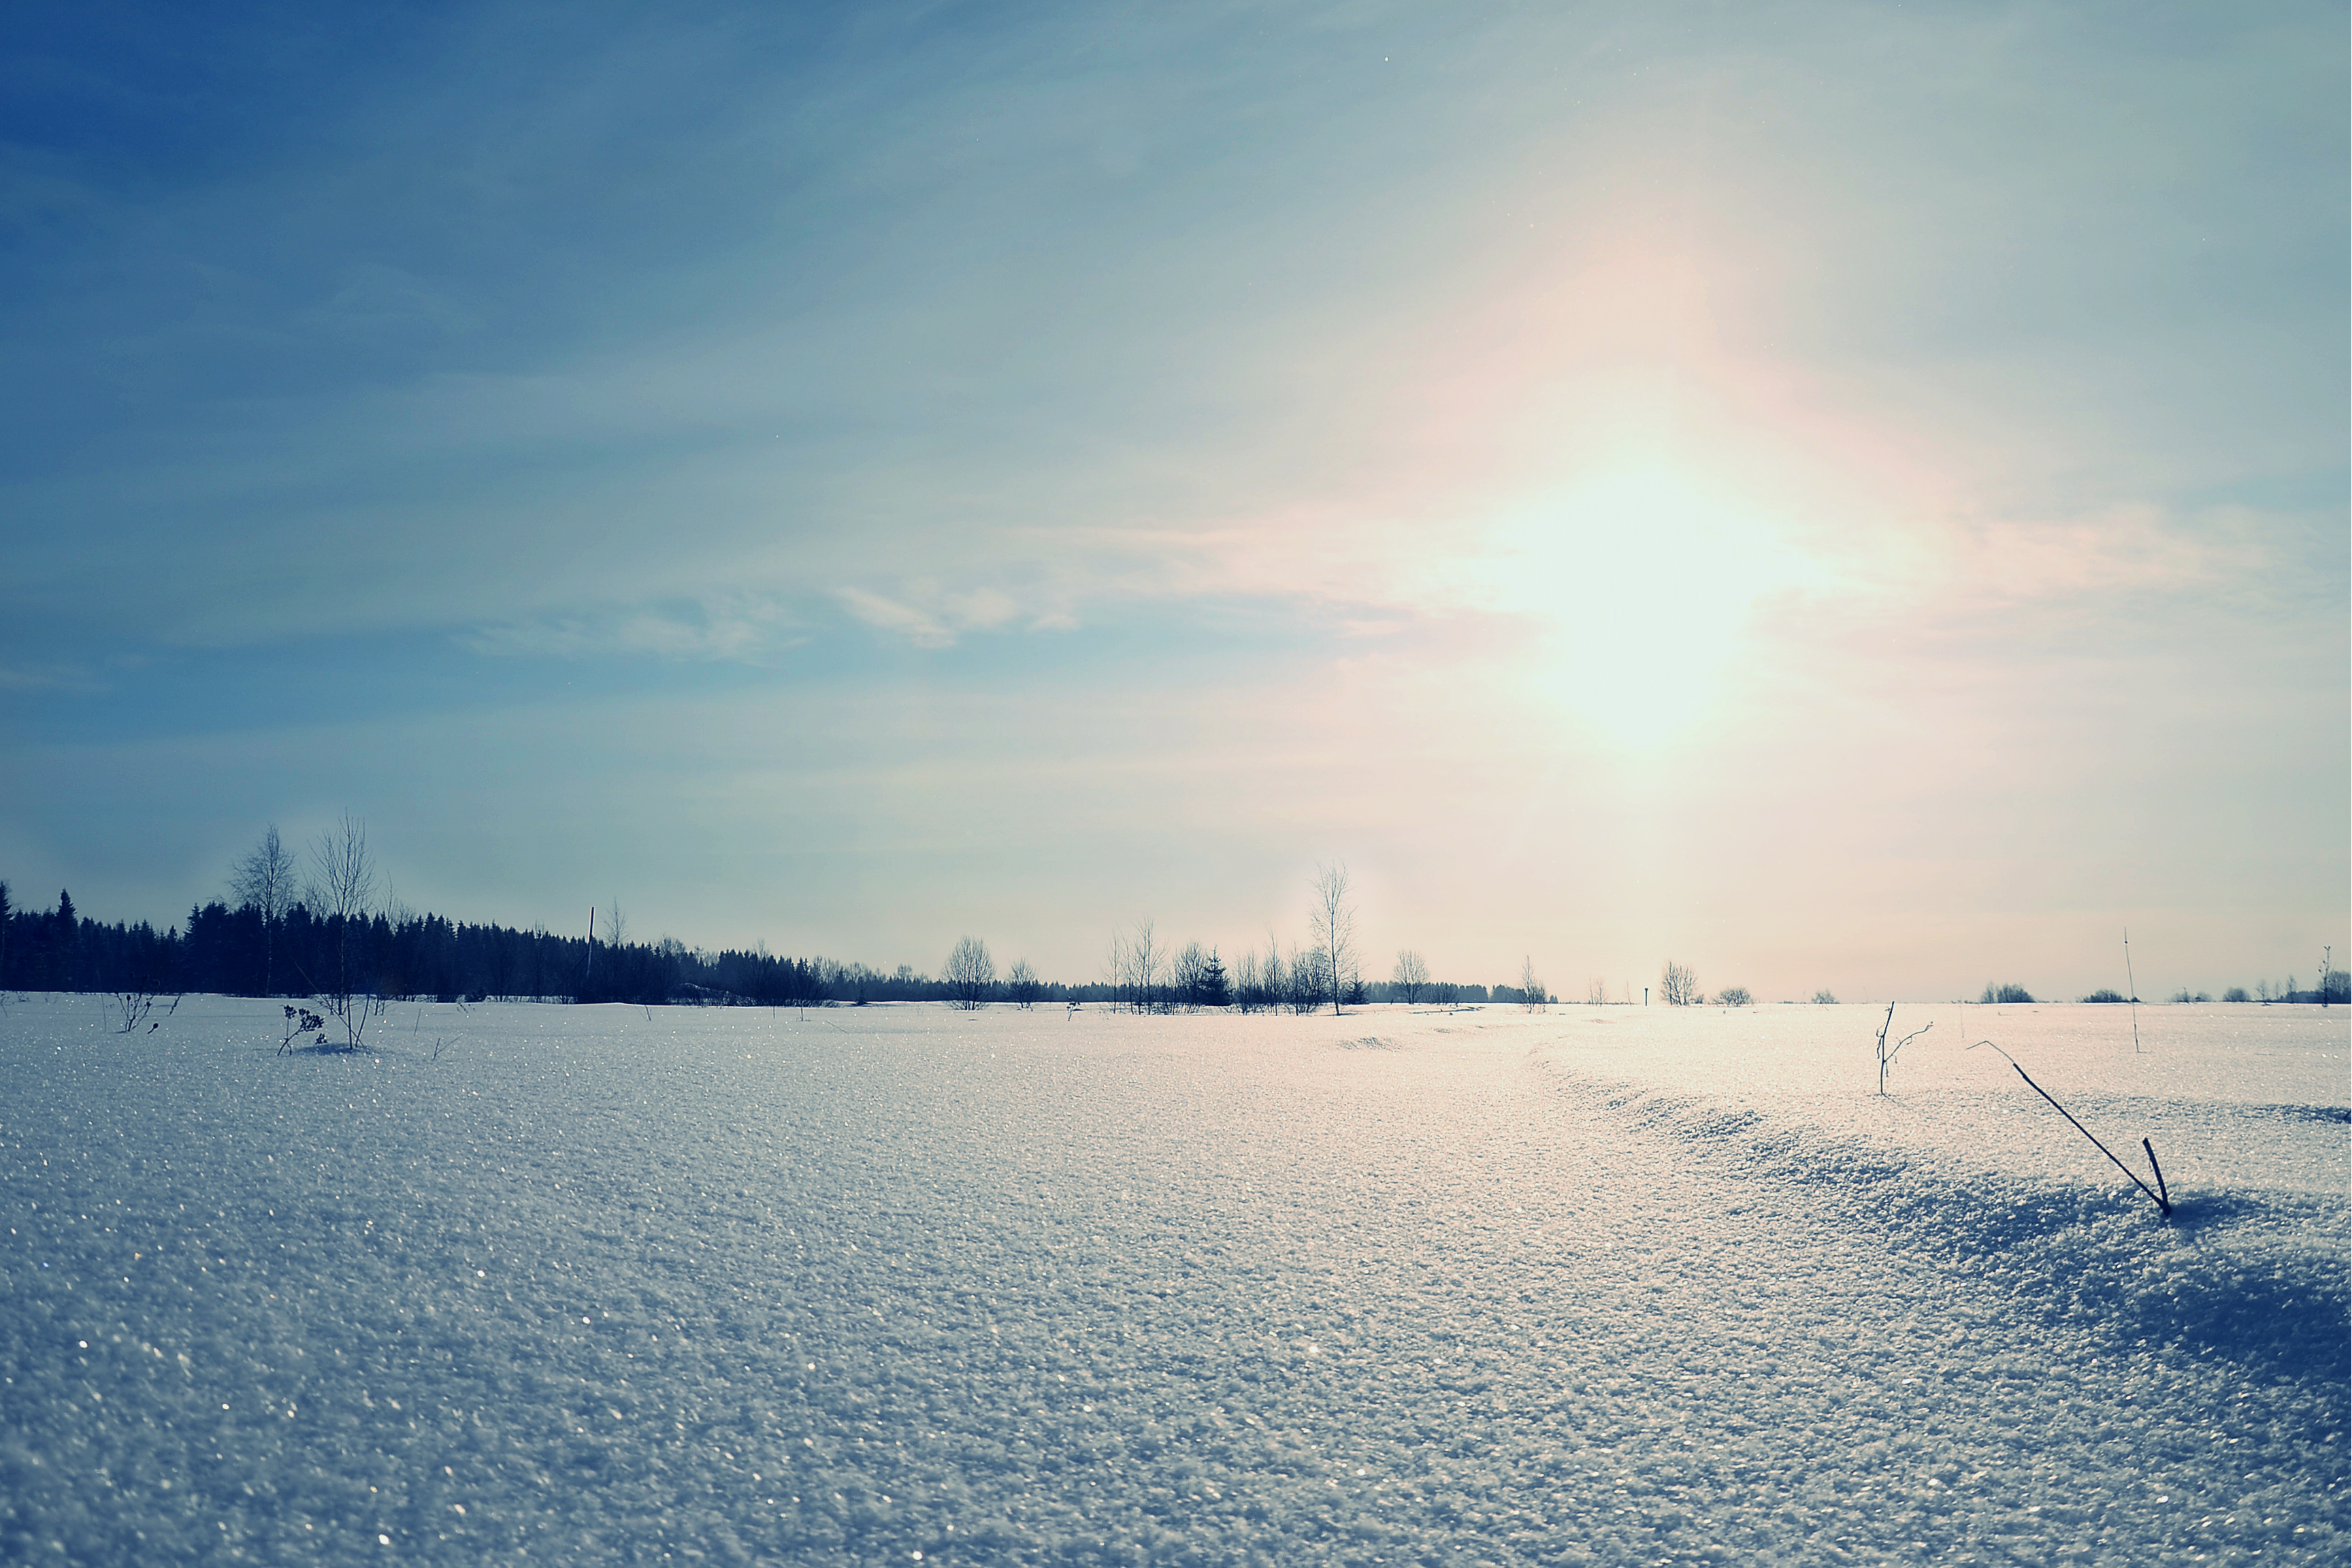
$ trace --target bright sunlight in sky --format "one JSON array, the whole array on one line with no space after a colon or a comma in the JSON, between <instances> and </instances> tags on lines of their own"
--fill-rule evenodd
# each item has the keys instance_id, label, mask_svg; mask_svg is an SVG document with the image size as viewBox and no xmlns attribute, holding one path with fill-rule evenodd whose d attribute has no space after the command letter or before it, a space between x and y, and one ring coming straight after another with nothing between
<instances>
[{"instance_id":1,"label":"bright sunlight in sky","mask_svg":"<svg viewBox=\"0 0 2352 1568\"><path fill-rule=\"evenodd\" d=\"M1317 862L1356 872L1369 974L1412 946L1444 978L1491 984L1530 956L1561 993L1641 985L1670 956L1761 996L1971 996L1990 978L2063 995L2110 984L2127 924L2144 991L2312 973L2322 943L2348 952L2347 30L2343 7L1581 5L1488 12L1433 5L538 8L493 1L430 10L17 6L0 20L0 870L20 904L175 923L271 822L299 843L347 811L364 818L401 900L457 918L572 930L616 898L640 933L933 970L963 933L1071 981L1097 975L1112 926L1139 917L1224 949L1299 932Z\"/></svg>"}]
</instances>

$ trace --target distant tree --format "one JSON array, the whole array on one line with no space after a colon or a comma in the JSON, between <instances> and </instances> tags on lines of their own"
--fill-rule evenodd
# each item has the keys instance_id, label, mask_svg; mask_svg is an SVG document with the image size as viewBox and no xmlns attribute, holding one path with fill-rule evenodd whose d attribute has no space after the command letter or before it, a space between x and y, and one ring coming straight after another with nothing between
<instances>
[{"instance_id":1,"label":"distant tree","mask_svg":"<svg viewBox=\"0 0 2352 1568\"><path fill-rule=\"evenodd\" d=\"M312 906L314 916L328 922L334 947L331 982L320 997L345 1030L344 1050L359 1051L368 1020L382 1011L382 1001L362 990L353 941L367 919L376 888L376 871L362 822L346 813L336 827L322 833L312 847L313 881L305 901Z\"/></svg>"},{"instance_id":2,"label":"distant tree","mask_svg":"<svg viewBox=\"0 0 2352 1568\"><path fill-rule=\"evenodd\" d=\"M1286 971L1288 1005L1295 1013L1304 1014L1317 1012L1326 1002L1336 1002L1336 995L1328 956L1319 946L1305 952L1294 951L1289 956Z\"/></svg>"},{"instance_id":3,"label":"distant tree","mask_svg":"<svg viewBox=\"0 0 2352 1568\"><path fill-rule=\"evenodd\" d=\"M1811 1000L1814 1005L1837 1005L1837 999L1833 993L1825 988L1817 990L1812 994Z\"/></svg>"},{"instance_id":4,"label":"distant tree","mask_svg":"<svg viewBox=\"0 0 2352 1568\"><path fill-rule=\"evenodd\" d=\"M1699 998L1699 992L1694 970L1669 959L1661 971L1661 997L1665 1005L1685 1006L1696 1005Z\"/></svg>"},{"instance_id":5,"label":"distant tree","mask_svg":"<svg viewBox=\"0 0 2352 1568\"><path fill-rule=\"evenodd\" d=\"M1427 964L1417 952L1410 950L1400 950L1391 979L1394 998L1409 1005L1418 1005L1430 984Z\"/></svg>"},{"instance_id":6,"label":"distant tree","mask_svg":"<svg viewBox=\"0 0 2352 1568\"><path fill-rule=\"evenodd\" d=\"M1523 964L1519 978L1518 988L1523 1007L1530 1013L1545 1009L1549 997L1548 989L1537 976L1529 956L1523 956Z\"/></svg>"},{"instance_id":7,"label":"distant tree","mask_svg":"<svg viewBox=\"0 0 2352 1568\"><path fill-rule=\"evenodd\" d=\"M68 890L61 888L58 905L49 919L49 931L46 946L47 983L51 989L68 991L79 989L79 918Z\"/></svg>"},{"instance_id":8,"label":"distant tree","mask_svg":"<svg viewBox=\"0 0 2352 1568\"><path fill-rule=\"evenodd\" d=\"M1988 982L1979 998L1981 1005L2014 1004L2019 1005L2032 1004L2036 999L2024 986L2011 983L1997 984Z\"/></svg>"},{"instance_id":9,"label":"distant tree","mask_svg":"<svg viewBox=\"0 0 2352 1568\"><path fill-rule=\"evenodd\" d=\"M1114 932L1108 969L1115 1000L1146 1014L1165 1004L1160 990L1170 962L1163 947L1157 943L1154 924L1150 919L1139 919L1124 931Z\"/></svg>"},{"instance_id":10,"label":"distant tree","mask_svg":"<svg viewBox=\"0 0 2352 1568\"><path fill-rule=\"evenodd\" d=\"M1195 940L1188 942L1176 955L1171 964L1171 985L1173 1002L1190 1012L1204 1005L1202 994L1206 987L1206 971L1209 960L1208 952Z\"/></svg>"},{"instance_id":11,"label":"distant tree","mask_svg":"<svg viewBox=\"0 0 2352 1568\"><path fill-rule=\"evenodd\" d=\"M0 989L5 989L9 980L8 956L8 942L14 911L8 884L4 880L0 880Z\"/></svg>"},{"instance_id":12,"label":"distant tree","mask_svg":"<svg viewBox=\"0 0 2352 1568\"><path fill-rule=\"evenodd\" d=\"M299 870L296 858L284 847L278 827L272 823L256 847L233 866L228 888L238 907L253 909L260 923L263 955L263 995L274 995L274 950L276 934L296 896Z\"/></svg>"},{"instance_id":13,"label":"distant tree","mask_svg":"<svg viewBox=\"0 0 2352 1568\"><path fill-rule=\"evenodd\" d=\"M1269 1010L1286 1005L1289 986L1278 940L1269 931L1267 950L1262 958L1253 951L1245 951L1234 967L1232 982L1233 1005L1244 1013Z\"/></svg>"},{"instance_id":14,"label":"distant tree","mask_svg":"<svg viewBox=\"0 0 2352 1568\"><path fill-rule=\"evenodd\" d=\"M2251 1000L2246 989L2242 986L2232 986L2224 991L2222 1000L2227 1003L2245 1003Z\"/></svg>"},{"instance_id":15,"label":"distant tree","mask_svg":"<svg viewBox=\"0 0 2352 1568\"><path fill-rule=\"evenodd\" d=\"M1605 1005L1609 1004L1605 978L1593 976L1588 979L1586 1004L1590 1005Z\"/></svg>"},{"instance_id":16,"label":"distant tree","mask_svg":"<svg viewBox=\"0 0 2352 1568\"><path fill-rule=\"evenodd\" d=\"M1200 1005L1220 1008L1229 1006L1232 997L1228 977L1216 950L1213 946L1200 973Z\"/></svg>"},{"instance_id":17,"label":"distant tree","mask_svg":"<svg viewBox=\"0 0 2352 1568\"><path fill-rule=\"evenodd\" d=\"M995 977L994 964L985 942L967 934L955 944L942 971L942 979L949 989L951 1006L963 1010L977 1010L983 1005Z\"/></svg>"},{"instance_id":18,"label":"distant tree","mask_svg":"<svg viewBox=\"0 0 2352 1568\"><path fill-rule=\"evenodd\" d=\"M1335 1015L1340 1013L1343 984L1355 976L1354 911L1349 897L1349 877L1344 863L1327 867L1318 865L1314 883L1310 919L1325 979Z\"/></svg>"},{"instance_id":19,"label":"distant tree","mask_svg":"<svg viewBox=\"0 0 2352 1568\"><path fill-rule=\"evenodd\" d=\"M1292 988L1291 977L1286 964L1281 945L1276 934L1270 929L1267 947L1263 961L1255 966L1256 972L1255 1000L1256 1007L1272 1010L1287 1004Z\"/></svg>"},{"instance_id":20,"label":"distant tree","mask_svg":"<svg viewBox=\"0 0 2352 1568\"><path fill-rule=\"evenodd\" d=\"M1450 1012L1459 1006L1461 996L1461 987L1452 983L1433 983L1429 989L1430 999L1433 1005L1446 1007Z\"/></svg>"},{"instance_id":21,"label":"distant tree","mask_svg":"<svg viewBox=\"0 0 2352 1568\"><path fill-rule=\"evenodd\" d=\"M1139 919L1129 930L1129 950L1132 993L1138 1010L1148 1014L1167 1007L1164 985L1170 958L1163 944L1157 943L1154 922Z\"/></svg>"},{"instance_id":22,"label":"distant tree","mask_svg":"<svg viewBox=\"0 0 2352 1568\"><path fill-rule=\"evenodd\" d=\"M2103 987L2081 998L2084 1004L2122 1004L2127 1001L2126 996L2111 988Z\"/></svg>"},{"instance_id":23,"label":"distant tree","mask_svg":"<svg viewBox=\"0 0 2352 1568\"><path fill-rule=\"evenodd\" d=\"M1042 988L1037 974L1024 957L1016 961L1007 975L1007 988L1012 999L1017 1006L1024 1010L1033 1008Z\"/></svg>"},{"instance_id":24,"label":"distant tree","mask_svg":"<svg viewBox=\"0 0 2352 1568\"><path fill-rule=\"evenodd\" d=\"M1719 1005L1740 1007L1750 1005L1753 999L1749 990L1741 986L1732 986L1718 991L1715 999Z\"/></svg>"},{"instance_id":25,"label":"distant tree","mask_svg":"<svg viewBox=\"0 0 2352 1568\"><path fill-rule=\"evenodd\" d=\"M1245 950L1231 970L1232 1004L1237 1012L1249 1013L1260 1010L1265 1005L1260 986L1258 960L1255 952Z\"/></svg>"}]
</instances>

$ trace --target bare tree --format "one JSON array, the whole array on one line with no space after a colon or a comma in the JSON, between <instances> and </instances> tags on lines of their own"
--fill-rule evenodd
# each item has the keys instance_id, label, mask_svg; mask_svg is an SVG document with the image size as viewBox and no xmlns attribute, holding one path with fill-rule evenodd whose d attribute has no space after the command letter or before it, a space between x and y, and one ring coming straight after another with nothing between
<instances>
[{"instance_id":1,"label":"bare tree","mask_svg":"<svg viewBox=\"0 0 2352 1568\"><path fill-rule=\"evenodd\" d=\"M1589 977L1586 1001L1588 1005L1608 1005L1610 1001L1606 994L1605 978Z\"/></svg>"},{"instance_id":2,"label":"bare tree","mask_svg":"<svg viewBox=\"0 0 2352 1568\"><path fill-rule=\"evenodd\" d=\"M1106 970L1117 1000L1139 1012L1150 1012L1157 1003L1161 975L1169 958L1157 942L1152 921L1139 918L1128 929L1114 931Z\"/></svg>"},{"instance_id":3,"label":"bare tree","mask_svg":"<svg viewBox=\"0 0 2352 1568\"><path fill-rule=\"evenodd\" d=\"M1278 937L1269 930L1267 949L1262 962L1254 955L1245 955L1243 972L1244 1010L1275 1010L1286 1004L1291 991L1290 975L1286 967Z\"/></svg>"},{"instance_id":4,"label":"bare tree","mask_svg":"<svg viewBox=\"0 0 2352 1568\"><path fill-rule=\"evenodd\" d=\"M1171 969L1171 986L1174 1001L1189 1012L1197 1010L1203 1003L1209 985L1210 953L1196 941L1188 942L1174 957Z\"/></svg>"},{"instance_id":5,"label":"bare tree","mask_svg":"<svg viewBox=\"0 0 2352 1568\"><path fill-rule=\"evenodd\" d=\"M335 968L331 988L322 996L331 1014L345 1027L345 1050L358 1051L368 1020L383 1009L379 999L360 990L352 951L353 928L367 920L376 887L376 867L367 845L364 823L346 812L336 827L322 832L312 847L313 879L306 899L318 917L332 924L335 942Z\"/></svg>"},{"instance_id":6,"label":"bare tree","mask_svg":"<svg viewBox=\"0 0 2352 1568\"><path fill-rule=\"evenodd\" d=\"M1139 919L1131 926L1127 947L1129 961L1129 986L1135 1009L1148 1014L1161 1003L1160 991L1163 973L1169 963L1164 948L1156 942L1155 924L1148 919Z\"/></svg>"},{"instance_id":7,"label":"bare tree","mask_svg":"<svg viewBox=\"0 0 2352 1568\"><path fill-rule=\"evenodd\" d=\"M1669 959L1664 965L1661 974L1661 995L1664 1005L1685 1006L1696 1005L1700 997L1695 973L1688 967Z\"/></svg>"},{"instance_id":8,"label":"bare tree","mask_svg":"<svg viewBox=\"0 0 2352 1568\"><path fill-rule=\"evenodd\" d=\"M1313 886L1314 900L1310 913L1316 944L1335 1015L1339 1014L1342 990L1355 970L1354 910L1349 900L1349 878L1344 863L1328 867L1318 865Z\"/></svg>"},{"instance_id":9,"label":"bare tree","mask_svg":"<svg viewBox=\"0 0 2352 1568\"><path fill-rule=\"evenodd\" d=\"M1255 952L1245 950L1237 960L1233 969L1233 1001L1236 1011L1247 1014L1271 1006L1274 994L1279 991L1278 980L1268 981Z\"/></svg>"},{"instance_id":10,"label":"bare tree","mask_svg":"<svg viewBox=\"0 0 2352 1568\"><path fill-rule=\"evenodd\" d=\"M274 938L276 926L285 919L298 895L299 867L295 857L284 847L277 826L270 824L257 845L232 867L229 889L239 908L253 908L261 920L265 964L264 996L274 995Z\"/></svg>"},{"instance_id":11,"label":"bare tree","mask_svg":"<svg viewBox=\"0 0 2352 1568\"><path fill-rule=\"evenodd\" d=\"M957 942L941 973L950 991L951 1006L971 1012L983 1005L995 977L994 964L985 942L967 934Z\"/></svg>"},{"instance_id":12,"label":"bare tree","mask_svg":"<svg viewBox=\"0 0 2352 1568\"><path fill-rule=\"evenodd\" d=\"M628 988L625 984L625 954L624 949L628 927L625 914L615 895L605 910L591 908L585 972L581 986L582 1000L592 1001L603 994L624 1000ZM605 977L600 993L596 976L600 948L604 950ZM601 939L597 931L600 914L604 927Z\"/></svg>"},{"instance_id":13,"label":"bare tree","mask_svg":"<svg viewBox=\"0 0 2352 1568\"><path fill-rule=\"evenodd\" d=\"M1318 946L1302 952L1294 949L1287 961L1286 979L1288 1005L1295 1013L1307 1014L1316 1012L1327 1002L1334 1002L1336 1010L1335 986L1331 977L1328 959L1323 949Z\"/></svg>"},{"instance_id":14,"label":"bare tree","mask_svg":"<svg viewBox=\"0 0 2352 1568\"><path fill-rule=\"evenodd\" d=\"M1426 963L1417 952L1410 950L1400 950L1392 973L1391 984L1395 994L1408 1005L1417 1005L1429 984L1429 973Z\"/></svg>"},{"instance_id":15,"label":"bare tree","mask_svg":"<svg viewBox=\"0 0 2352 1568\"><path fill-rule=\"evenodd\" d=\"M1017 961L1007 974L1007 984L1012 998L1018 1007L1026 1010L1033 1007L1042 990L1039 977L1024 957Z\"/></svg>"},{"instance_id":16,"label":"bare tree","mask_svg":"<svg viewBox=\"0 0 2352 1568\"><path fill-rule=\"evenodd\" d=\"M1549 994L1546 986L1534 971L1530 956L1523 956L1523 964L1518 984L1523 1006L1530 1013L1548 1009Z\"/></svg>"}]
</instances>

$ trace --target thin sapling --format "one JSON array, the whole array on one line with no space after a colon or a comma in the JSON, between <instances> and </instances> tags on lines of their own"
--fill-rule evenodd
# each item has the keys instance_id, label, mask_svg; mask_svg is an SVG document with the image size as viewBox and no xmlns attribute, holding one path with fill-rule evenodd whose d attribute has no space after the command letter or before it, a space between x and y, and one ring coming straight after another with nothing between
<instances>
[{"instance_id":1,"label":"thin sapling","mask_svg":"<svg viewBox=\"0 0 2352 1568\"><path fill-rule=\"evenodd\" d=\"M1875 1053L1879 1073L1879 1093L1885 1096L1888 1072L1904 1047L1933 1027L1932 1022L1896 1040L1890 1047L1888 1040L1895 1004L1890 1003L1886 1015L1876 1036Z\"/></svg>"}]
</instances>

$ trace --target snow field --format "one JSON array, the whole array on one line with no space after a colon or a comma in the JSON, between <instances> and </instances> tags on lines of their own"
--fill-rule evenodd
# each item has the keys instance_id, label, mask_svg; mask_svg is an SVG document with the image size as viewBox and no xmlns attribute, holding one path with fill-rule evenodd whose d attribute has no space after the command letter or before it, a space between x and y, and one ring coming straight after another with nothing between
<instances>
[{"instance_id":1,"label":"snow field","mask_svg":"<svg viewBox=\"0 0 2352 1568\"><path fill-rule=\"evenodd\" d=\"M1740 1068L1699 1047L1718 1018L1374 1013L1341 1019L1158 1019L893 1008L783 1014L511 1006L398 1009L373 1058L275 1058L274 1006L198 997L152 1037L109 1036L94 998L13 1003L0 1031L0 1561L728 1561L992 1563L2339 1562L2344 1552L2345 1374L2310 1346L2344 1341L2342 1193L2250 1185L2170 1233L2123 1184L1910 1143L1801 1075L1790 1100L1740 1105L1706 1074L1810 1060L1801 1029ZM2254 1332L2114 1280L2176 1245L2275 1268L2319 1328ZM2305 1047L2290 1043L2235 1104L2345 1102L2264 1089ZM1934 1224L1996 1197L2008 1207L1954 1244ZM1850 1037L1865 1009L1812 1009L1815 1044ZM1575 1029L1629 1041L1598 1072Z\"/></svg>"},{"instance_id":2,"label":"snow field","mask_svg":"<svg viewBox=\"0 0 2352 1568\"><path fill-rule=\"evenodd\" d=\"M2141 1009L2137 1039L2127 1009L2105 1005L1899 1005L1891 1039L1932 1025L1904 1049L1880 1097L1872 1043L1882 1008L1696 1010L1680 1016L1617 1009L1565 1009L1540 1058L1622 1118L1685 1142L1698 1155L1809 1186L1853 1225L1964 1269L1995 1270L2047 1312L2137 1324L2140 1332L2291 1373L2347 1376L2346 1190L2352 1185L2347 1013L2312 1008L2214 1005ZM2153 1141L2176 1211L2171 1224L2152 1226L2153 1203L2018 1075L2012 1058L2152 1189L2158 1185L2139 1139Z\"/></svg>"}]
</instances>

